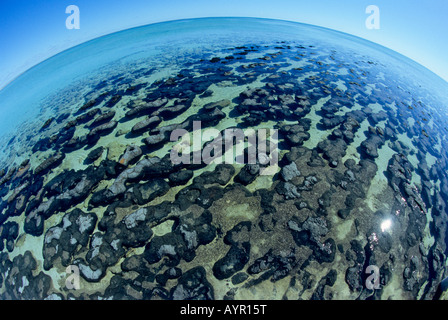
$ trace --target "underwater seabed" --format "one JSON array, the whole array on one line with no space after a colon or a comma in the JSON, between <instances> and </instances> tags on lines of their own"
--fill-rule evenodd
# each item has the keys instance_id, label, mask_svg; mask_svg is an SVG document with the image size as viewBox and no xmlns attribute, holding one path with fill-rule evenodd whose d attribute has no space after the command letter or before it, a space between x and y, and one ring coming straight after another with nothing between
<instances>
[{"instance_id":1,"label":"underwater seabed","mask_svg":"<svg viewBox=\"0 0 448 320\"><path fill-rule=\"evenodd\" d=\"M16 88L13 83L0 96L0 101L12 103L29 77L35 82L43 76L46 84L62 77L56 70L64 57L68 69L81 60L77 76L60 87L52 87L35 102L34 117L24 118L19 131L5 132L0 181L0 291L2 299L402 299L433 299L440 281L446 277L446 207L448 197L446 127L446 96L438 96L448 85L427 70L386 49L351 36L306 25L260 19L219 18L190 20L141 27L100 38L56 56L28 72ZM172 164L170 152L179 142L170 140L170 132L181 127L193 135L193 121L200 121L202 132L212 127L222 132L229 128L278 130L279 162L270 175L260 175L263 164L233 163ZM73 287L73 277L79 272L79 286ZM180 23L184 30L175 36Z\"/></svg>"}]
</instances>

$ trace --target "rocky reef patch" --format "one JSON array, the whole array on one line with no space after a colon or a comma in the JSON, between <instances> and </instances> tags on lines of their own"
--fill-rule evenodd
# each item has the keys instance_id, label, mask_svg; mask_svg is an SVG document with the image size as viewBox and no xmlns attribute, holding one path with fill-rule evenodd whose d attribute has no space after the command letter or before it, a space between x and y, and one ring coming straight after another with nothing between
<instances>
[{"instance_id":1,"label":"rocky reef patch","mask_svg":"<svg viewBox=\"0 0 448 320\"><path fill-rule=\"evenodd\" d=\"M83 99L37 124L39 134L22 143L20 157L6 163L0 172L0 298L8 299L431 299L446 273L446 245L448 192L446 122L430 94L422 89L414 89L397 78L378 62L303 43L277 42L272 44L244 44L191 54L168 73L146 68L144 63L90 81ZM227 128L278 130L279 163L270 176L261 174L264 164L246 162L251 147L247 139L242 141L246 163L172 163L169 153L178 142L169 138L176 128L192 133L195 122L200 122L202 130L213 128L222 133ZM67 287L68 267L78 271L79 288ZM369 283L368 266L377 267L379 283L373 290ZM194 152L202 152L210 142L206 141Z\"/></svg>"}]
</instances>

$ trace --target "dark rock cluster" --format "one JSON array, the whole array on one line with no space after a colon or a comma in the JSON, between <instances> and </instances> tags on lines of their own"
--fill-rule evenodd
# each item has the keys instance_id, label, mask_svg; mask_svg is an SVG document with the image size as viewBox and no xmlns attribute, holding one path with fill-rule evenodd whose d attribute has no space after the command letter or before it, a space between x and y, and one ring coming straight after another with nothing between
<instances>
[{"instance_id":1,"label":"dark rock cluster","mask_svg":"<svg viewBox=\"0 0 448 320\"><path fill-rule=\"evenodd\" d=\"M23 255L16 256L12 261L8 259L7 253L1 253L0 260L0 267L2 278L1 277L2 283L5 287L5 291L2 295L2 299L15 300L19 299L32 300L39 299L41 300L47 298L51 289L52 283L52 278L42 271L36 274L37 262L30 251L26 251Z\"/></svg>"}]
</instances>

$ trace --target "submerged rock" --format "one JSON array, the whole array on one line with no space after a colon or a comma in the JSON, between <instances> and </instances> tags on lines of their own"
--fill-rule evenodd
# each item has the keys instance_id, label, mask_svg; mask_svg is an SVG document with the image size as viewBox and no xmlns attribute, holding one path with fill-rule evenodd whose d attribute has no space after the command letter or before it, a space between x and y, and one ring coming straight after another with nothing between
<instances>
[{"instance_id":1,"label":"submerged rock","mask_svg":"<svg viewBox=\"0 0 448 320\"><path fill-rule=\"evenodd\" d=\"M184 170L177 172L171 173L168 178L172 185L183 185L187 183L193 176L193 172L194 171L186 169L188 170Z\"/></svg>"},{"instance_id":2,"label":"submerged rock","mask_svg":"<svg viewBox=\"0 0 448 320\"><path fill-rule=\"evenodd\" d=\"M66 156L62 153L58 153L50 157L37 166L34 170L34 174L44 174L53 167L57 166L64 158Z\"/></svg>"},{"instance_id":3,"label":"submerged rock","mask_svg":"<svg viewBox=\"0 0 448 320\"><path fill-rule=\"evenodd\" d=\"M133 193L137 203L141 205L145 204L165 194L170 188L169 184L162 179L155 179L143 184L139 184L133 187Z\"/></svg>"},{"instance_id":4,"label":"submerged rock","mask_svg":"<svg viewBox=\"0 0 448 320\"><path fill-rule=\"evenodd\" d=\"M294 162L293 162L288 165L282 168L281 173L282 177L286 182L291 180L296 177L300 176L301 174L296 165Z\"/></svg>"},{"instance_id":5,"label":"submerged rock","mask_svg":"<svg viewBox=\"0 0 448 320\"><path fill-rule=\"evenodd\" d=\"M139 122L133 126L131 130L133 133L137 133L142 131L146 131L153 128L158 125L161 121L160 117L156 116L151 116L153 117L149 117Z\"/></svg>"},{"instance_id":6,"label":"submerged rock","mask_svg":"<svg viewBox=\"0 0 448 320\"><path fill-rule=\"evenodd\" d=\"M92 162L100 158L103 153L105 148L103 146L99 146L101 147L96 148L89 152L88 156L87 154L87 159L85 159L89 162Z\"/></svg>"},{"instance_id":7,"label":"submerged rock","mask_svg":"<svg viewBox=\"0 0 448 320\"><path fill-rule=\"evenodd\" d=\"M71 262L76 253L81 251L85 247L87 246L90 236L94 229L97 221L97 216L93 213L86 213L79 209L75 209L70 212L65 214L61 222L57 225L48 229L45 234L43 247L44 269L49 270L53 265L54 261L59 257L63 266L67 267Z\"/></svg>"},{"instance_id":8,"label":"submerged rock","mask_svg":"<svg viewBox=\"0 0 448 320\"><path fill-rule=\"evenodd\" d=\"M224 99L216 102L212 102L204 105L203 109L207 111L211 111L216 108L223 108L229 106L231 102L227 99Z\"/></svg>"},{"instance_id":9,"label":"submerged rock","mask_svg":"<svg viewBox=\"0 0 448 320\"><path fill-rule=\"evenodd\" d=\"M240 233L248 233L251 229L251 222L242 222L238 224L227 233L224 239L224 243L231 245L230 248L223 258L219 259L213 266L213 273L216 278L220 280L228 278L237 272L243 269L243 268L249 261L251 245L246 236L246 238ZM240 240L234 239L237 238L236 234L240 234L238 238L243 238Z\"/></svg>"},{"instance_id":10,"label":"submerged rock","mask_svg":"<svg viewBox=\"0 0 448 320\"><path fill-rule=\"evenodd\" d=\"M323 153L324 158L328 160L331 167L332 166L337 166L343 156L345 155L347 147L347 143L342 139L337 139L335 140L326 140L319 142L318 146L317 147L319 151Z\"/></svg>"},{"instance_id":11,"label":"submerged rock","mask_svg":"<svg viewBox=\"0 0 448 320\"><path fill-rule=\"evenodd\" d=\"M31 252L28 250L23 254L16 255L12 261L6 260L9 264L7 275L4 280L6 290L2 295L2 299L8 300L29 299L38 299L42 300L47 297L51 288L51 277L41 271L34 275L37 267L37 263Z\"/></svg>"},{"instance_id":12,"label":"submerged rock","mask_svg":"<svg viewBox=\"0 0 448 320\"><path fill-rule=\"evenodd\" d=\"M117 125L117 121L115 121L113 120L95 127L88 133L87 137L91 140L95 140L99 138L99 136L104 135L111 132Z\"/></svg>"},{"instance_id":13,"label":"submerged rock","mask_svg":"<svg viewBox=\"0 0 448 320\"><path fill-rule=\"evenodd\" d=\"M378 156L378 149L384 144L384 140L380 137L376 135L372 135L366 140L361 143L361 147L362 149L366 154L368 156L372 158L377 158Z\"/></svg>"},{"instance_id":14,"label":"submerged rock","mask_svg":"<svg viewBox=\"0 0 448 320\"><path fill-rule=\"evenodd\" d=\"M247 185L251 183L256 179L258 175L260 170L260 166L257 164L246 164L235 177L234 181L242 184L243 185Z\"/></svg>"},{"instance_id":15,"label":"submerged rock","mask_svg":"<svg viewBox=\"0 0 448 320\"><path fill-rule=\"evenodd\" d=\"M174 300L214 300L214 291L212 285L208 282L205 269L201 265L185 272L178 281L177 286L172 289L170 293L170 297Z\"/></svg>"},{"instance_id":16,"label":"submerged rock","mask_svg":"<svg viewBox=\"0 0 448 320\"><path fill-rule=\"evenodd\" d=\"M143 153L140 147L133 145L129 145L126 149L124 153L120 158L118 162L120 164L126 167L132 162L133 162L137 161L142 154Z\"/></svg>"},{"instance_id":17,"label":"submerged rock","mask_svg":"<svg viewBox=\"0 0 448 320\"><path fill-rule=\"evenodd\" d=\"M111 121L111 120L115 115L115 111L112 110L108 112L100 115L94 119L91 125L91 126L95 127L101 124Z\"/></svg>"}]
</instances>

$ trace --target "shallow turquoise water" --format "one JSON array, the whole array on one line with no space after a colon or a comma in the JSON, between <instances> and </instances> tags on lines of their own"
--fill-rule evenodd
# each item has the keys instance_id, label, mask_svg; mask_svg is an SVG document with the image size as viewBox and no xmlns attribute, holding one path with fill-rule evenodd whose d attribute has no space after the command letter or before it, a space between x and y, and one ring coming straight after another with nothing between
<instances>
[{"instance_id":1,"label":"shallow turquoise water","mask_svg":"<svg viewBox=\"0 0 448 320\"><path fill-rule=\"evenodd\" d=\"M389 68L395 68L399 75L407 76L407 81L420 80L430 86L437 95L437 99L446 99L446 82L415 62L389 49L347 34L314 26L284 21L248 18L205 18L161 23L125 30L95 39L67 50L37 65L24 73L0 91L0 99L2 114L0 121L0 136L5 141L5 135L10 138L23 121L34 119L45 106L41 106L44 99L88 76L92 77L102 69L109 67L115 68L130 62L165 54L182 55L182 51L199 49L212 43L216 46L224 47L243 42L269 42L277 40L280 33L283 41L289 40L304 41L311 44L322 43L329 49L333 46L340 46L359 56L371 56L376 58ZM405 66L409 66L403 74ZM396 64L397 59L400 63Z\"/></svg>"},{"instance_id":2,"label":"shallow turquoise water","mask_svg":"<svg viewBox=\"0 0 448 320\"><path fill-rule=\"evenodd\" d=\"M388 49L349 35L318 27L282 21L246 18L212 18L168 22L131 29L98 38L63 52L35 66L0 91L2 149L1 206L1 257L2 293L4 298L130 298L121 288L133 285L133 299L234 298L309 299L354 298L399 299L431 298L446 269L446 208L448 196L447 159L447 83L425 68ZM272 176L259 176L254 167L238 165L210 166L172 166L167 157L174 144L162 136L177 124L190 129L193 120L202 120L205 128L266 128L279 130L281 161ZM68 291L64 289L65 267L75 265L81 272L83 290ZM381 271L381 288L373 292L366 284L366 267L376 265ZM23 283L48 283L45 293ZM151 117L153 123L144 130L135 129ZM141 152L131 161L126 160L132 150ZM196 292L191 281L205 291ZM35 261L35 268L21 261Z\"/></svg>"}]
</instances>

